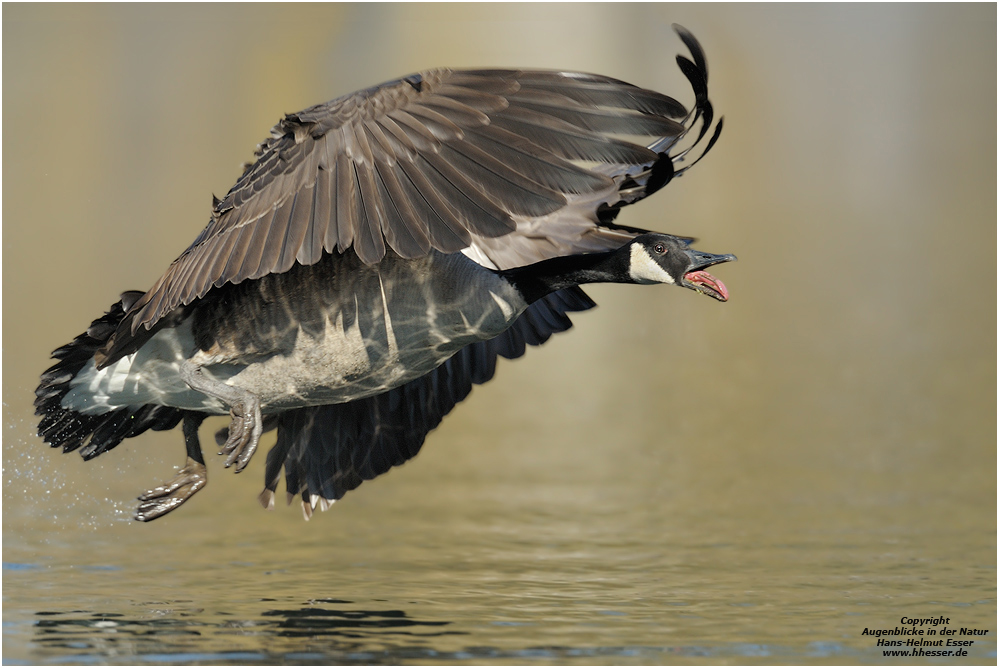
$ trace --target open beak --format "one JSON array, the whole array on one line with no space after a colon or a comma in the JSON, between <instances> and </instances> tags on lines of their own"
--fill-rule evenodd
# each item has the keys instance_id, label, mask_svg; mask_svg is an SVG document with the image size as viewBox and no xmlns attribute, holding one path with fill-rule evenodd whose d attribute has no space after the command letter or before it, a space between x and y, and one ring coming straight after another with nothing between
<instances>
[{"instance_id":1,"label":"open beak","mask_svg":"<svg viewBox=\"0 0 999 668\"><path fill-rule=\"evenodd\" d=\"M729 295L726 287L719 279L702 270L713 265L737 260L737 256L730 254L718 255L687 249L687 254L690 259L690 265L683 277L683 286L701 293L720 301L727 301Z\"/></svg>"}]
</instances>

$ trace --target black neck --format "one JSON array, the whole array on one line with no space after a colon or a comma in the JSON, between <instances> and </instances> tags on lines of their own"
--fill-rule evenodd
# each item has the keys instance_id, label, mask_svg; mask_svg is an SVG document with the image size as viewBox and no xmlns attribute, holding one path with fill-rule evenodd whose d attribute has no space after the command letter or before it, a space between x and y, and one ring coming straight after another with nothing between
<instances>
[{"instance_id":1,"label":"black neck","mask_svg":"<svg viewBox=\"0 0 999 668\"><path fill-rule=\"evenodd\" d=\"M634 281L630 278L628 262L629 255L623 248L614 251L558 257L545 260L530 265L497 272L514 286L529 304L547 295L562 289L588 283L609 282L629 283Z\"/></svg>"}]
</instances>

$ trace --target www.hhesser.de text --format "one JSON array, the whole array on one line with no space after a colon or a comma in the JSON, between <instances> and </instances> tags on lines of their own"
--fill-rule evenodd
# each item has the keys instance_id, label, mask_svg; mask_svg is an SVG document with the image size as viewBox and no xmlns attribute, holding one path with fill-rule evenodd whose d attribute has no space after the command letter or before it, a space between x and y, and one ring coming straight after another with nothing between
<instances>
[{"instance_id":1,"label":"www.hhesser.de text","mask_svg":"<svg viewBox=\"0 0 999 668\"><path fill-rule=\"evenodd\" d=\"M974 644L974 640L966 638L970 636L986 636L990 630L965 627L949 628L950 617L919 618L901 617L899 626L888 629L875 629L865 628L861 635L877 637L877 647L907 647L913 649L888 652L884 652L886 656L958 656L967 655L966 648ZM922 648L955 648L952 650L937 650L928 652ZM911 636L906 638L890 639L884 636Z\"/></svg>"}]
</instances>

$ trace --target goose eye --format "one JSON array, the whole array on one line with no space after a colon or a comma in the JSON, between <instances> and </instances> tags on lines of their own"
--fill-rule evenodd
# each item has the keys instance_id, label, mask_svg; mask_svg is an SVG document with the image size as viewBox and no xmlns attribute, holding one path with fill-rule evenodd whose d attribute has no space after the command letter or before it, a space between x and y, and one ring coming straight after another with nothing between
<instances>
[{"instance_id":1,"label":"goose eye","mask_svg":"<svg viewBox=\"0 0 999 668\"><path fill-rule=\"evenodd\" d=\"M667 249L666 249L665 245L661 243L657 243L654 247L655 252L659 254L665 254Z\"/></svg>"}]
</instances>

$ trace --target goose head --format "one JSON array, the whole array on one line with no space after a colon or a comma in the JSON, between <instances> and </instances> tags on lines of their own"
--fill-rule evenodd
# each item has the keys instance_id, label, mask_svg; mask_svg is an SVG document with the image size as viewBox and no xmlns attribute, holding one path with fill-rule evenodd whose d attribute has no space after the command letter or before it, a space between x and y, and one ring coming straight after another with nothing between
<instances>
[{"instance_id":1,"label":"goose head","mask_svg":"<svg viewBox=\"0 0 999 668\"><path fill-rule=\"evenodd\" d=\"M728 301L728 291L724 284L705 270L710 266L737 260L736 255L707 253L689 247L695 239L659 233L647 233L634 238L626 247L629 282L642 284L661 283L682 286L721 301Z\"/></svg>"},{"instance_id":2,"label":"goose head","mask_svg":"<svg viewBox=\"0 0 999 668\"><path fill-rule=\"evenodd\" d=\"M511 282L528 304L559 289L590 283L670 284L689 288L720 301L728 301L728 292L723 283L704 270L713 265L736 260L736 256L729 254L720 255L702 252L690 247L694 239L660 233L642 233L614 251L557 257L521 267L497 272Z\"/></svg>"}]
</instances>

